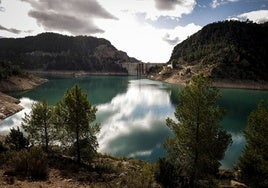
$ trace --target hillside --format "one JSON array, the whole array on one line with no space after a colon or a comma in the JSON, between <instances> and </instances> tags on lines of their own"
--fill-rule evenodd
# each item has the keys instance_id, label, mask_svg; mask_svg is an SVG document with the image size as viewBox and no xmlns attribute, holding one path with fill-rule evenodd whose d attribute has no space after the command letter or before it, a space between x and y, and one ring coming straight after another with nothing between
<instances>
[{"instance_id":1,"label":"hillside","mask_svg":"<svg viewBox=\"0 0 268 188\"><path fill-rule=\"evenodd\" d=\"M16 38L0 38L0 61L10 61L24 69L31 70L64 70L98 72L127 72L120 64L126 62L137 62L136 58L131 58L124 52L118 50L108 41L104 39L85 36L79 36L75 37L62 35L53 33L43 33L36 36L32 36L28 37L15 39Z\"/></svg>"},{"instance_id":2,"label":"hillside","mask_svg":"<svg viewBox=\"0 0 268 188\"><path fill-rule=\"evenodd\" d=\"M203 73L210 76L217 81L221 81L228 80L240 82L264 82L268 81L268 55L267 51L268 47L268 23L261 24L257 24L249 22L227 21L214 23L208 25L178 45L174 48L168 64L172 64L173 69L162 70L160 79L164 80L169 79L173 79L183 81L188 79L195 74Z\"/></svg>"}]
</instances>

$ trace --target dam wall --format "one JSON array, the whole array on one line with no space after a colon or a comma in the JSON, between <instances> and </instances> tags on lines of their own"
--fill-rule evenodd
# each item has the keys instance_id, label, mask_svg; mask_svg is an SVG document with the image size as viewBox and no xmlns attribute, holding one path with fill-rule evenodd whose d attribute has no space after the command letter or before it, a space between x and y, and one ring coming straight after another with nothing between
<instances>
[{"instance_id":1,"label":"dam wall","mask_svg":"<svg viewBox=\"0 0 268 188\"><path fill-rule=\"evenodd\" d=\"M148 72L151 67L162 66L166 64L164 63L130 63L126 62L121 64L123 68L125 68L128 72L129 75L137 75L141 76L143 75L147 75Z\"/></svg>"}]
</instances>

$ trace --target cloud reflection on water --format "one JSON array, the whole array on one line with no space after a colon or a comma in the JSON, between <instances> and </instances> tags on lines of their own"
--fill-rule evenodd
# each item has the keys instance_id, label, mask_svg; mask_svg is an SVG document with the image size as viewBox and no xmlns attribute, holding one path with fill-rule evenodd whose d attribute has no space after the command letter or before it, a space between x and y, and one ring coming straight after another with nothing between
<instances>
[{"instance_id":1,"label":"cloud reflection on water","mask_svg":"<svg viewBox=\"0 0 268 188\"><path fill-rule=\"evenodd\" d=\"M29 113L31 111L31 107L32 105L35 101L28 98L21 98L20 101L20 105L24 108L23 110L0 122L0 134L3 135L7 135L12 127L20 127L21 125L22 118L22 116L23 118L25 113Z\"/></svg>"},{"instance_id":2,"label":"cloud reflection on water","mask_svg":"<svg viewBox=\"0 0 268 188\"><path fill-rule=\"evenodd\" d=\"M245 137L243 136L242 132L236 132L238 133L231 132L232 138L233 143L232 143L231 147L228 148L225 153L224 159L220 161L221 163L221 168L224 169L230 169L236 166L238 161L239 157L243 151L244 146L246 143Z\"/></svg>"},{"instance_id":3,"label":"cloud reflection on water","mask_svg":"<svg viewBox=\"0 0 268 188\"><path fill-rule=\"evenodd\" d=\"M113 98L111 102L106 104L98 105L97 117L105 117L105 119L102 123L101 127L101 131L98 137L100 147L98 151L115 155L151 159L155 157L151 156L158 150L168 134L170 134L170 130L166 126L165 120L169 115L169 117L173 116L174 108L171 104L170 99L170 93L165 89L165 85L163 83L146 80L133 80L129 82L129 87L126 93L120 94Z\"/></svg>"},{"instance_id":4,"label":"cloud reflection on water","mask_svg":"<svg viewBox=\"0 0 268 188\"><path fill-rule=\"evenodd\" d=\"M132 157L153 161L159 157L164 156L164 151L161 146L167 136L171 134L167 126L165 121L168 116L175 120L174 114L177 97L177 88L173 89L170 84L145 79L143 80L136 80L119 77L111 77L107 78L99 77L90 77L85 80L78 80L87 91L92 94L90 91L94 91L90 98L94 99L98 98L94 104L98 104L97 122L101 123L101 130L98 136L99 146L99 151L103 153L108 153L114 155ZM228 111L222 123L225 129L232 134L233 144L227 151L224 158L221 162L223 168L232 168L241 154L245 143L245 140L242 131L246 123L246 115L250 109L247 109L249 98L252 104L252 100L257 101L268 93L264 92L243 91L237 90L224 90L222 104ZM36 98L36 91L41 97L40 93L52 102L61 97L65 89L73 84L72 80L68 79L66 84L66 80L57 80L51 81L51 88L47 91L47 85L43 85L28 93L21 94L22 98L20 100L24 110L0 122L0 134L8 134L11 127L16 127L21 125L21 119L25 113L29 113L33 102ZM245 104L241 102L237 105L237 97L241 98L244 96L243 100ZM54 90L56 86L60 90ZM233 102L228 103L229 99Z\"/></svg>"}]
</instances>

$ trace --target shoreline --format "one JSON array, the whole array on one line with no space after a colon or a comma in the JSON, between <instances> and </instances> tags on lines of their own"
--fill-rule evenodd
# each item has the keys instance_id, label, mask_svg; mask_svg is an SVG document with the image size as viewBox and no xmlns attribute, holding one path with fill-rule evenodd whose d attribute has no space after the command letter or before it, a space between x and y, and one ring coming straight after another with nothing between
<instances>
[{"instance_id":1,"label":"shoreline","mask_svg":"<svg viewBox=\"0 0 268 188\"><path fill-rule=\"evenodd\" d=\"M23 110L23 107L19 105L20 101L19 100L15 98L5 94L1 92L0 93L0 122L13 115Z\"/></svg>"},{"instance_id":2,"label":"shoreline","mask_svg":"<svg viewBox=\"0 0 268 188\"><path fill-rule=\"evenodd\" d=\"M260 81L242 80L233 80L224 79L220 80L213 80L212 82L212 86L221 89L236 89L255 90L268 90L268 81ZM185 86L187 80L184 80L176 78L168 77L170 78L164 79L159 77L155 77L155 76L150 75L146 78L153 80L165 82L171 84L175 84L183 86Z\"/></svg>"},{"instance_id":3,"label":"shoreline","mask_svg":"<svg viewBox=\"0 0 268 188\"><path fill-rule=\"evenodd\" d=\"M259 82L247 80L246 81L238 80L234 81L230 80L220 80L222 81L217 80L215 81L213 81L213 86L217 87L218 88L239 89L256 90L268 90L268 82L266 81L257 81Z\"/></svg>"},{"instance_id":4,"label":"shoreline","mask_svg":"<svg viewBox=\"0 0 268 188\"><path fill-rule=\"evenodd\" d=\"M94 75L97 76L127 76L130 74L126 73L108 72L97 72L79 71L48 71L38 70L30 71L32 70L27 70L28 73L39 76L47 76L70 77L82 77Z\"/></svg>"},{"instance_id":5,"label":"shoreline","mask_svg":"<svg viewBox=\"0 0 268 188\"><path fill-rule=\"evenodd\" d=\"M225 79L221 80L216 80L212 81L212 85L215 87L219 88L234 89L238 89L259 90L268 90L268 81L261 81L241 80L232 80ZM78 77L93 76L132 76L127 73L106 72L98 72L78 71L46 71L39 70L35 71L27 71L30 73L39 76L45 76L66 77L75 77L80 78ZM148 78L148 79L165 82L171 84L175 84L185 86L185 80L180 79L171 77L165 79L158 77L157 78L151 75L144 76Z\"/></svg>"},{"instance_id":6,"label":"shoreline","mask_svg":"<svg viewBox=\"0 0 268 188\"><path fill-rule=\"evenodd\" d=\"M30 90L48 81L47 79L37 77L37 76L32 75L29 75L25 76L21 76L23 77L17 76L13 76L7 79L3 80L0 81L0 121L4 120L9 117L23 110L23 108L20 104L20 100L13 97L8 94L9 92Z\"/></svg>"}]
</instances>

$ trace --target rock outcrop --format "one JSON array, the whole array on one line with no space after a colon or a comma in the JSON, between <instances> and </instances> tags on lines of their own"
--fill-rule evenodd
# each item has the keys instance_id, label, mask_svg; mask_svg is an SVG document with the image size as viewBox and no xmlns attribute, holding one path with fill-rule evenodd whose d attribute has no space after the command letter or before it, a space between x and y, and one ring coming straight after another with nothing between
<instances>
[{"instance_id":1,"label":"rock outcrop","mask_svg":"<svg viewBox=\"0 0 268 188\"><path fill-rule=\"evenodd\" d=\"M0 93L0 121L20 111L24 108L18 104L21 102L19 100L5 94L1 92Z\"/></svg>"},{"instance_id":2,"label":"rock outcrop","mask_svg":"<svg viewBox=\"0 0 268 188\"><path fill-rule=\"evenodd\" d=\"M9 92L18 91L29 90L47 81L47 79L40 78L33 75L29 75L25 76L22 76L24 77L18 76L12 76L7 79L0 80L0 91L3 92Z\"/></svg>"}]
</instances>

